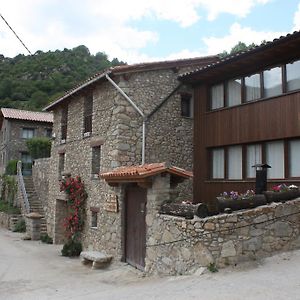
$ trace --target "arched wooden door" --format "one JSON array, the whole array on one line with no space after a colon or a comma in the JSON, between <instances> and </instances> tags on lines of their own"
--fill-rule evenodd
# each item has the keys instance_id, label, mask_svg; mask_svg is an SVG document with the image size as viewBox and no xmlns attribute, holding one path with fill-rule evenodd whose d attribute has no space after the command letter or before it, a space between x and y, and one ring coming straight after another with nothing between
<instances>
[{"instance_id":1,"label":"arched wooden door","mask_svg":"<svg viewBox=\"0 0 300 300\"><path fill-rule=\"evenodd\" d=\"M125 204L126 205L125 212L125 261L131 265L139 269L143 270L145 266L146 240L146 225L145 221L146 211L147 194L147 190L136 185L132 185L127 187L126 191Z\"/></svg>"}]
</instances>

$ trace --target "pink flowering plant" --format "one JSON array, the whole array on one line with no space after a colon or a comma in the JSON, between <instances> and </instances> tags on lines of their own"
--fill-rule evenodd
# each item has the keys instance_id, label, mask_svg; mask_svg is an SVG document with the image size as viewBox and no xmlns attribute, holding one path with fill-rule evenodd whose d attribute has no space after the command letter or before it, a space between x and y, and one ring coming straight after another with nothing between
<instances>
[{"instance_id":1,"label":"pink flowering plant","mask_svg":"<svg viewBox=\"0 0 300 300\"><path fill-rule=\"evenodd\" d=\"M220 196L226 199L231 200L237 200L248 199L254 196L255 194L256 193L252 190L248 190L244 193L240 193L236 191L226 192L221 193Z\"/></svg>"},{"instance_id":2,"label":"pink flowering plant","mask_svg":"<svg viewBox=\"0 0 300 300\"><path fill-rule=\"evenodd\" d=\"M283 184L276 185L272 187L272 191L275 192L285 192L293 190L298 190L298 186L293 185L289 185L289 186L283 183Z\"/></svg>"}]
</instances>

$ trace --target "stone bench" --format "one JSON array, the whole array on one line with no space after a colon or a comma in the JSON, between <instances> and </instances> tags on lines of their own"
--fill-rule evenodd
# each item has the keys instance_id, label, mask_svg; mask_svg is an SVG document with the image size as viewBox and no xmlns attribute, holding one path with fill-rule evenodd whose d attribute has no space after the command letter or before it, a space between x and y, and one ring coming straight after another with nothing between
<instances>
[{"instance_id":1,"label":"stone bench","mask_svg":"<svg viewBox=\"0 0 300 300\"><path fill-rule=\"evenodd\" d=\"M105 267L111 262L112 258L112 256L104 254L104 253L97 251L82 251L80 255L82 264L86 265L92 262L92 269L104 268Z\"/></svg>"}]
</instances>

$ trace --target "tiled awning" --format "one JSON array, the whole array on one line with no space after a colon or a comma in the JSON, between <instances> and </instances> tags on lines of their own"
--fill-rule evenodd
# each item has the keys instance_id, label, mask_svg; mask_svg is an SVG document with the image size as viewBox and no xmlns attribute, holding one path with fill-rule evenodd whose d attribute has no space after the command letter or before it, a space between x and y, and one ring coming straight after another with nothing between
<instances>
[{"instance_id":1,"label":"tiled awning","mask_svg":"<svg viewBox=\"0 0 300 300\"><path fill-rule=\"evenodd\" d=\"M108 172L101 173L100 176L101 178L106 180L109 184L125 182L140 182L153 176L164 173L168 173L172 175L172 177L176 177L180 178L185 179L193 177L193 173L189 171L184 170L184 169L169 165L165 163L150 163L152 164L147 164L135 166L130 166L120 167Z\"/></svg>"}]
</instances>

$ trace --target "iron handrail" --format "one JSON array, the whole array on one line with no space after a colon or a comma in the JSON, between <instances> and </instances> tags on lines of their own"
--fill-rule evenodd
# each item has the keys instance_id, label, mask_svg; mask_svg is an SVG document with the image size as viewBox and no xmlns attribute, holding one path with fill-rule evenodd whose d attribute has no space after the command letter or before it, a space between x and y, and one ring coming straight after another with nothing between
<instances>
[{"instance_id":1,"label":"iron handrail","mask_svg":"<svg viewBox=\"0 0 300 300\"><path fill-rule=\"evenodd\" d=\"M22 172L22 162L20 161L18 161L17 166L17 170L18 184L22 195L24 207L27 214L30 213L30 205L28 199L27 192L26 192L24 180Z\"/></svg>"}]
</instances>

